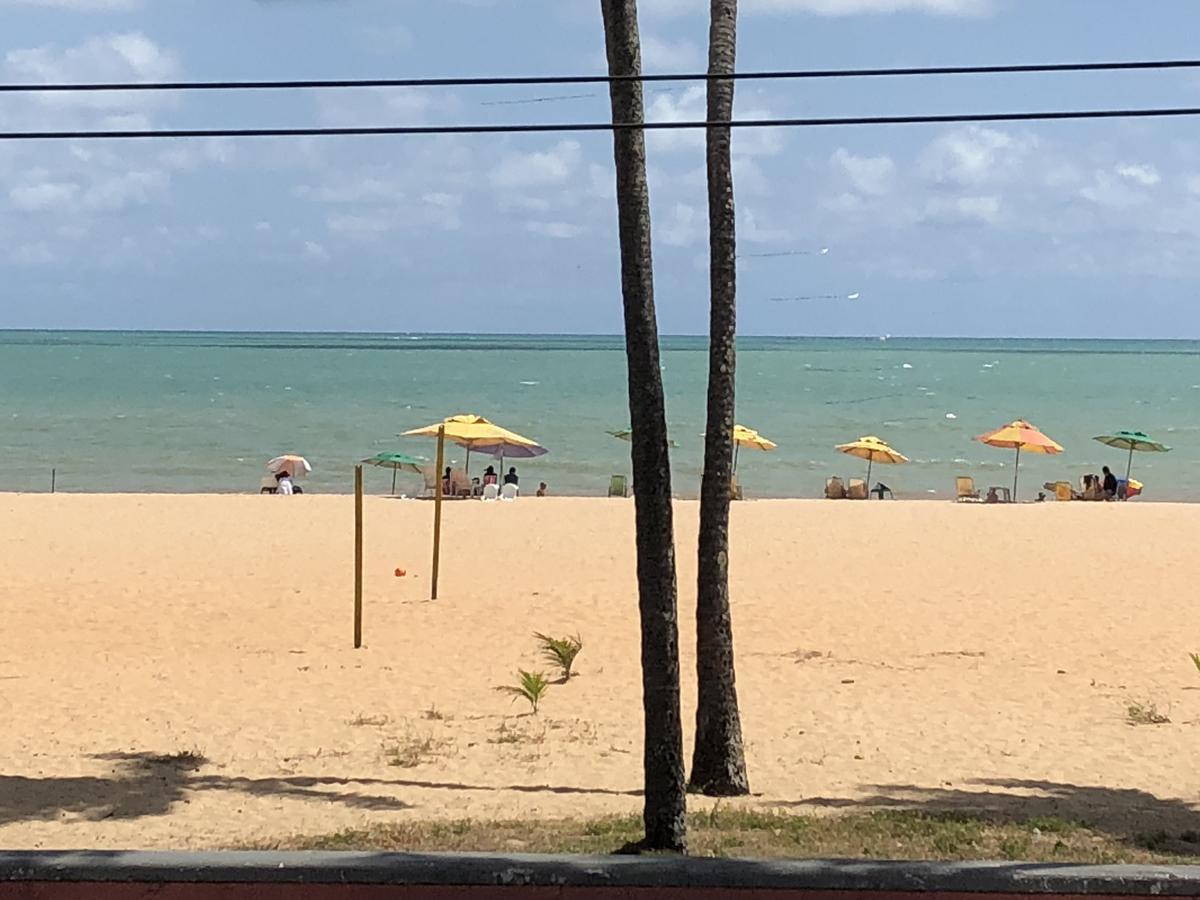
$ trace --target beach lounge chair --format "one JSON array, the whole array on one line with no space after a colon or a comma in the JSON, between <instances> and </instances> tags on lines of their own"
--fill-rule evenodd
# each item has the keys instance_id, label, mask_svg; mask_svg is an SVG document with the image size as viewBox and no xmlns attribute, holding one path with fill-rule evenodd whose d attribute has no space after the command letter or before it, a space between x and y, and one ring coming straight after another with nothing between
<instances>
[{"instance_id":1,"label":"beach lounge chair","mask_svg":"<svg viewBox=\"0 0 1200 900\"><path fill-rule=\"evenodd\" d=\"M278 484L276 479L272 476L265 476L260 483L260 494L276 494L278 490Z\"/></svg>"},{"instance_id":2,"label":"beach lounge chair","mask_svg":"<svg viewBox=\"0 0 1200 900\"><path fill-rule=\"evenodd\" d=\"M837 476L833 476L827 479L825 487L825 497L828 499L846 499L846 494L845 485L841 478Z\"/></svg>"},{"instance_id":3,"label":"beach lounge chair","mask_svg":"<svg viewBox=\"0 0 1200 900\"><path fill-rule=\"evenodd\" d=\"M450 495L456 497L471 497L473 494L473 485L471 480L465 470L455 469L451 471L450 480Z\"/></svg>"},{"instance_id":4,"label":"beach lounge chair","mask_svg":"<svg viewBox=\"0 0 1200 900\"><path fill-rule=\"evenodd\" d=\"M421 470L424 481L422 492L422 496L432 497L436 495L438 478L438 475L434 466L424 466Z\"/></svg>"},{"instance_id":5,"label":"beach lounge chair","mask_svg":"<svg viewBox=\"0 0 1200 900\"><path fill-rule=\"evenodd\" d=\"M500 494L498 485L494 482L488 484L483 487L481 498L484 502L489 502L498 500Z\"/></svg>"},{"instance_id":6,"label":"beach lounge chair","mask_svg":"<svg viewBox=\"0 0 1200 900\"><path fill-rule=\"evenodd\" d=\"M958 476L956 479L956 502L981 502L980 492L975 488L973 477L968 476Z\"/></svg>"},{"instance_id":7,"label":"beach lounge chair","mask_svg":"<svg viewBox=\"0 0 1200 900\"><path fill-rule=\"evenodd\" d=\"M628 497L628 487L625 475L611 475L608 491L608 497Z\"/></svg>"},{"instance_id":8,"label":"beach lounge chair","mask_svg":"<svg viewBox=\"0 0 1200 900\"><path fill-rule=\"evenodd\" d=\"M503 501L515 501L519 495L519 487L515 484L508 483L503 486L500 493L500 499Z\"/></svg>"},{"instance_id":9,"label":"beach lounge chair","mask_svg":"<svg viewBox=\"0 0 1200 900\"><path fill-rule=\"evenodd\" d=\"M846 498L853 500L865 500L869 499L869 495L866 480L857 478L851 478L846 491Z\"/></svg>"}]
</instances>

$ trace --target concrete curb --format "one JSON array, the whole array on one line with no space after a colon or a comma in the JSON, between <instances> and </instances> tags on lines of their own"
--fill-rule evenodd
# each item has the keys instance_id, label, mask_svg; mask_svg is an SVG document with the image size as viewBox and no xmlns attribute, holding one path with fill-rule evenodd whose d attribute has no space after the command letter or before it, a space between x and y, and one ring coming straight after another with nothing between
<instances>
[{"instance_id":1,"label":"concrete curb","mask_svg":"<svg viewBox=\"0 0 1200 900\"><path fill-rule=\"evenodd\" d=\"M389 886L603 888L766 890L794 892L841 892L1024 895L1056 894L1149 897L1200 895L1200 866L1088 866L1052 864L847 861L767 861L658 857L591 857L461 854L215 852L0 852L0 883L193 884Z\"/></svg>"}]
</instances>

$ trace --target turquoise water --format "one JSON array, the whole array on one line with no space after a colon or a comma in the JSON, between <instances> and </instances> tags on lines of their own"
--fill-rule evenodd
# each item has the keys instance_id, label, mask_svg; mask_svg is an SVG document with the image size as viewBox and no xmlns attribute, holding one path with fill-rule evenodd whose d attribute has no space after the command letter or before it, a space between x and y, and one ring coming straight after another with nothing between
<instances>
[{"instance_id":1,"label":"turquoise water","mask_svg":"<svg viewBox=\"0 0 1200 900\"><path fill-rule=\"evenodd\" d=\"M340 493L350 489L354 460L391 448L429 457L433 441L397 437L398 433L455 412L477 412L545 444L552 454L519 465L526 488L544 479L555 494L602 494L610 474L629 471L628 446L604 433L628 425L622 340L614 337L30 332L0 332L0 491L47 491L55 467L60 491L256 491L266 458L285 452L304 453L315 467L309 490ZM740 341L738 420L780 443L775 454L742 452L739 472L749 494L761 496L818 496L827 474L862 475L863 464L834 452L835 443L877 433L913 459L912 465L876 469L876 475L907 497L950 497L955 474L972 474L981 485L1012 483L1012 453L981 446L970 438L1015 418L1027 417L1066 447L1064 457L1022 459L1022 494L1029 497L1044 480L1077 477L1106 463L1123 474L1126 456L1090 440L1093 435L1122 428L1145 430L1175 447L1172 453L1136 455L1134 472L1147 486L1147 499L1200 498L1200 342L747 338ZM707 357L703 338L664 338L663 359L677 494L694 497L699 485ZM368 490L388 492L391 473L368 469ZM400 490L414 491L412 477L401 476Z\"/></svg>"}]
</instances>

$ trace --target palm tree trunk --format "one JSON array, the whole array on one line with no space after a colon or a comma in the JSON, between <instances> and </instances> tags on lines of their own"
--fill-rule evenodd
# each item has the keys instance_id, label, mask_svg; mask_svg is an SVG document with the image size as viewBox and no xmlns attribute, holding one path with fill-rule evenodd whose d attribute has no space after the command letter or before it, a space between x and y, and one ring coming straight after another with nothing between
<instances>
[{"instance_id":1,"label":"palm tree trunk","mask_svg":"<svg viewBox=\"0 0 1200 900\"><path fill-rule=\"evenodd\" d=\"M736 299L736 253L735 214L729 127L712 127L707 132L710 262L710 343L705 454L701 494L698 554L697 641L698 704L690 789L712 796L748 795L749 791L735 681L733 640L729 593L729 519L734 448ZM736 54L737 0L711 0L709 74L733 74ZM708 122L730 122L733 113L734 81L712 79L708 84Z\"/></svg>"},{"instance_id":2,"label":"palm tree trunk","mask_svg":"<svg viewBox=\"0 0 1200 900\"><path fill-rule=\"evenodd\" d=\"M613 131L631 429L631 451L635 508L644 718L644 796L645 848L659 850L686 851L686 803L682 740L676 580L669 453L653 287L649 193L647 184L644 131L637 129ZM610 75L641 75L641 59L636 0L601 0ZM613 123L642 123L645 115L641 82L623 81L609 84Z\"/></svg>"}]
</instances>

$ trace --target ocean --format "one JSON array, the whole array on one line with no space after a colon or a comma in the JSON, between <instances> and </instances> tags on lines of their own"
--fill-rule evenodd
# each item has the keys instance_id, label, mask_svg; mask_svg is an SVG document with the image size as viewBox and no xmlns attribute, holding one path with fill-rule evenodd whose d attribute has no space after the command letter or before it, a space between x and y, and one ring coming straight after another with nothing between
<instances>
[{"instance_id":1,"label":"ocean","mask_svg":"<svg viewBox=\"0 0 1200 900\"><path fill-rule=\"evenodd\" d=\"M255 492L270 456L303 453L314 466L306 491L349 493L356 460L390 449L432 458L433 440L398 437L399 433L459 412L479 413L550 448L549 456L517 463L526 492L545 480L552 494L603 495L612 474L629 472L629 446L605 433L628 426L623 340L615 336L523 336L386 334L290 334L0 331L0 491L49 491L54 469L58 490L80 492ZM983 446L971 438L1016 418L1027 418L1066 447L1062 457L1021 457L1021 497L1031 500L1044 480L1077 479L1108 464L1122 476L1127 455L1093 441L1092 436L1121 429L1145 431L1174 447L1169 454L1135 454L1133 475L1146 484L1145 500L1200 499L1200 341L1120 341L983 339L849 339L748 337L739 340L737 420L779 443L776 453L741 451L738 475L750 497L818 497L831 473L851 478L865 474L865 463L837 453L835 444L876 434L910 457L910 465L876 467L873 475L904 497L950 498L956 474L972 475L979 486L1012 485L1013 453ZM702 457L707 356L704 337L664 337L662 358L677 496L697 495ZM367 490L389 493L391 472L367 469ZM397 490L412 494L421 479L401 474ZM462 464L465 453L454 447L449 458ZM472 473L487 464L475 456Z\"/></svg>"}]
</instances>

